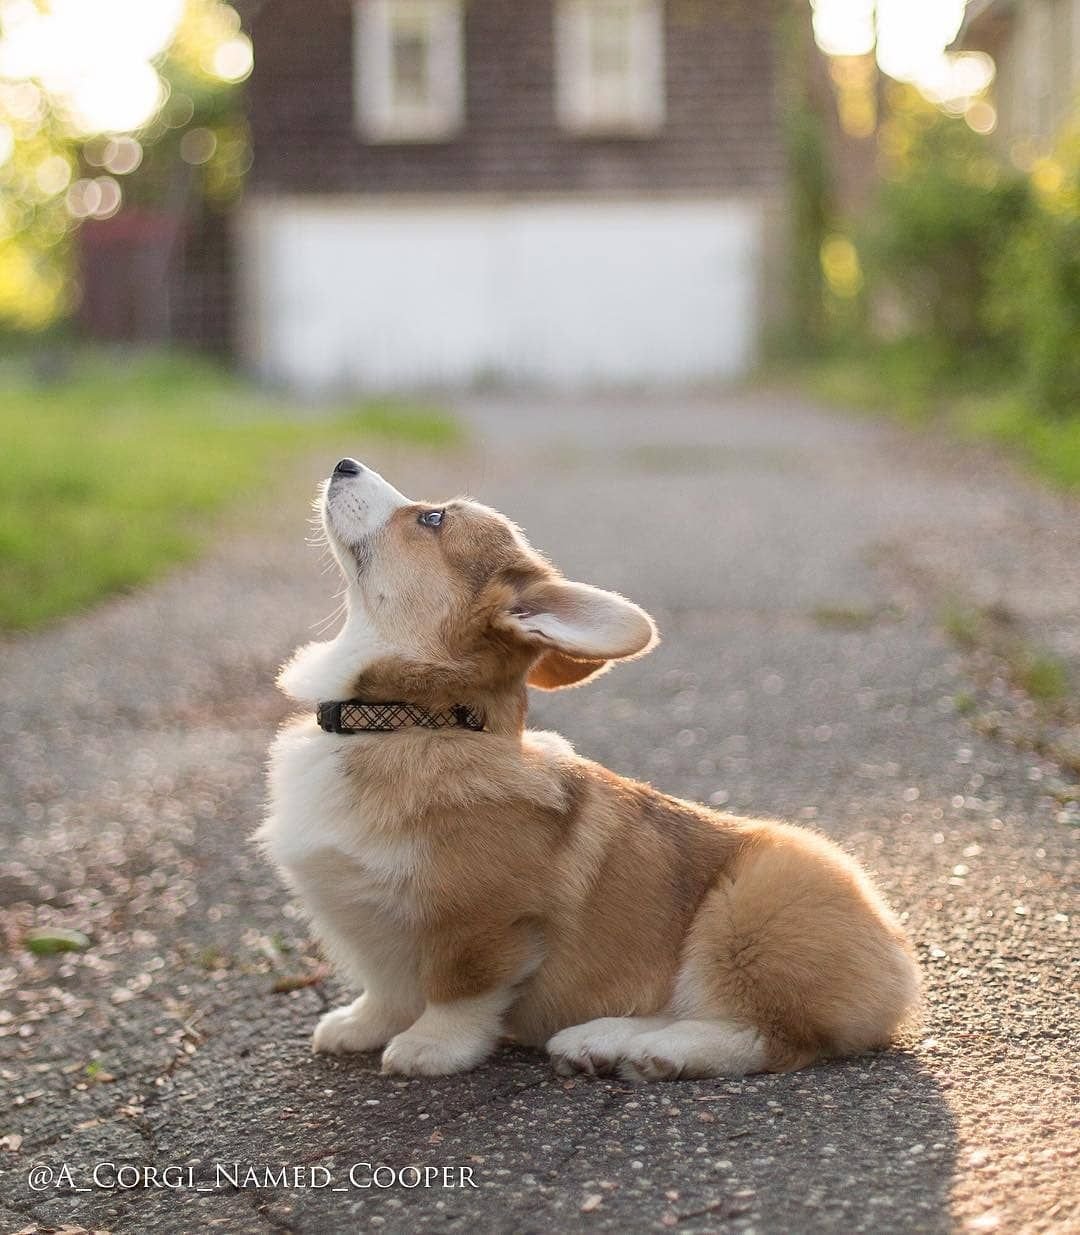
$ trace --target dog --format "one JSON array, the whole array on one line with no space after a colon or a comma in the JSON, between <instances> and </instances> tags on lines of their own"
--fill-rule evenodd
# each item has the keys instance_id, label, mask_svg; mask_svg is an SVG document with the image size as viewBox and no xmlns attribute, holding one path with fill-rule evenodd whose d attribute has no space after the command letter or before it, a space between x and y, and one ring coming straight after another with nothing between
<instances>
[{"instance_id":1,"label":"dog","mask_svg":"<svg viewBox=\"0 0 1080 1235\"><path fill-rule=\"evenodd\" d=\"M648 613L617 594L564 578L506 517L463 498L437 505L410 501L372 469L344 458L323 485L317 503L328 543L345 579L347 616L336 638L302 647L279 675L284 693L319 709L285 724L270 749L269 810L257 840L302 903L332 965L360 994L352 1003L324 1014L313 1031L314 1052L381 1052L382 1072L410 1076L454 1074L482 1064L504 1037L548 1051L557 1071L648 1081L786 1071L888 1045L918 1004L920 976L903 929L861 867L824 836L786 823L735 817L666 795L583 759L559 735L526 729L527 686L550 691L579 685L655 647L657 631Z\"/></svg>"}]
</instances>

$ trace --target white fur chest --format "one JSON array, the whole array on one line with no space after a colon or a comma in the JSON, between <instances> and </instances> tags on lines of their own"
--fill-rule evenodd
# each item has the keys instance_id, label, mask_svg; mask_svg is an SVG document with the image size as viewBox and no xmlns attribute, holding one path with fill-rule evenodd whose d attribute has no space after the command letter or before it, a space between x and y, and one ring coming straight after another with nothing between
<instances>
[{"instance_id":1,"label":"white fur chest","mask_svg":"<svg viewBox=\"0 0 1080 1235\"><path fill-rule=\"evenodd\" d=\"M373 910L403 923L411 918L417 902L417 884L421 874L422 856L417 839L376 830L366 818L344 771L343 758L359 739L326 733L311 722L282 730L270 750L268 817L257 833L257 840L302 899L318 925L328 916L335 918L363 909Z\"/></svg>"}]
</instances>

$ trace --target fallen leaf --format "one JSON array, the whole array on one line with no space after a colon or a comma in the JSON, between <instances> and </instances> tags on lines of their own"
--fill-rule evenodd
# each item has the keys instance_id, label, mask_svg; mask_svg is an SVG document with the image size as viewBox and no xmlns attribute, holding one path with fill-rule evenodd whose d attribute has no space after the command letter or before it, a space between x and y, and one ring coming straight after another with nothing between
<instances>
[{"instance_id":1,"label":"fallen leaf","mask_svg":"<svg viewBox=\"0 0 1080 1235\"><path fill-rule=\"evenodd\" d=\"M44 927L28 930L23 938L26 949L37 955L49 955L63 952L84 950L90 946L90 939L80 931L56 927Z\"/></svg>"},{"instance_id":2,"label":"fallen leaf","mask_svg":"<svg viewBox=\"0 0 1080 1235\"><path fill-rule=\"evenodd\" d=\"M273 994L286 993L314 986L325 980L328 973L324 970L319 970L312 973L303 975L290 975L277 978L270 987Z\"/></svg>"}]
</instances>

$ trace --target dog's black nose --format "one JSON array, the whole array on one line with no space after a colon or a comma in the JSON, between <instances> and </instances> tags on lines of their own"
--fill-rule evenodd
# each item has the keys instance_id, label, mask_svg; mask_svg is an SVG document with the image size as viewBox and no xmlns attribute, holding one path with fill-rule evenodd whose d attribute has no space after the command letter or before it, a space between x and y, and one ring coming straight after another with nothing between
<instances>
[{"instance_id":1,"label":"dog's black nose","mask_svg":"<svg viewBox=\"0 0 1080 1235\"><path fill-rule=\"evenodd\" d=\"M357 460L347 457L340 460L336 465L334 469L334 475L359 475L363 470L362 466Z\"/></svg>"}]
</instances>

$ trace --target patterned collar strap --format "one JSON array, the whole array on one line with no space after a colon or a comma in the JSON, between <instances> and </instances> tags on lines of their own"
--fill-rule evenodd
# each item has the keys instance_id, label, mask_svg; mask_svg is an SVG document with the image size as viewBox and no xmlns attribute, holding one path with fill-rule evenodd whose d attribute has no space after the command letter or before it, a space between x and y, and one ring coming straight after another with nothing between
<instances>
[{"instance_id":1,"label":"patterned collar strap","mask_svg":"<svg viewBox=\"0 0 1080 1235\"><path fill-rule=\"evenodd\" d=\"M316 718L321 728L327 732L339 734L382 733L413 727L436 729L458 728L473 731L483 731L485 718L465 705L455 705L443 711L432 712L411 704L402 702L371 703L355 700L322 702L317 705Z\"/></svg>"}]
</instances>

